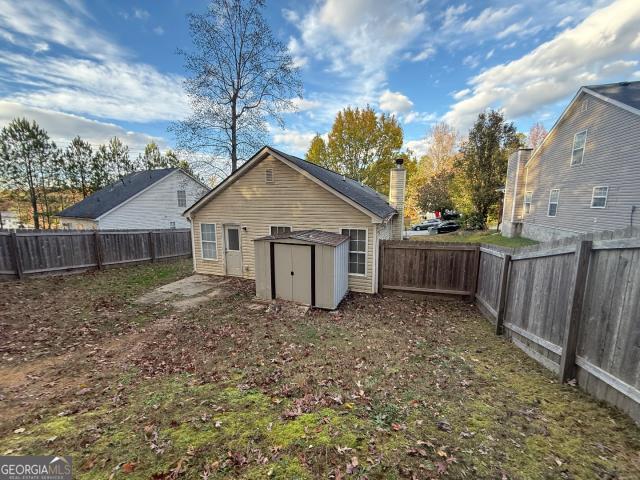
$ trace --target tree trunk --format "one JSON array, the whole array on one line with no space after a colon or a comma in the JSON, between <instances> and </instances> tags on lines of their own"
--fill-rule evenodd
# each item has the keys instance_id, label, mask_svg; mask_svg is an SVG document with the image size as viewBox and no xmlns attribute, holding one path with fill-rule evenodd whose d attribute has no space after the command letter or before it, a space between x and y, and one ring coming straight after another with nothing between
<instances>
[{"instance_id":1,"label":"tree trunk","mask_svg":"<svg viewBox=\"0 0 640 480\"><path fill-rule=\"evenodd\" d=\"M231 159L232 173L236 171L238 162L237 155L237 100L233 97L231 108L232 109L231 113L232 117L231 126Z\"/></svg>"},{"instance_id":2,"label":"tree trunk","mask_svg":"<svg viewBox=\"0 0 640 480\"><path fill-rule=\"evenodd\" d=\"M33 214L34 224L35 229L38 230L40 227L38 211L37 204L37 198L35 190L31 186L30 188L30 197Z\"/></svg>"}]
</instances>

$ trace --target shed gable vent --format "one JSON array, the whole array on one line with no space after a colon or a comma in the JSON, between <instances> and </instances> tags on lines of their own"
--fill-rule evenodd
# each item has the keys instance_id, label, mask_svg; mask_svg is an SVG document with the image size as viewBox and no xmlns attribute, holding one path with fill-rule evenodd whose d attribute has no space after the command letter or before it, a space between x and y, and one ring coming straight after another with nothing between
<instances>
[{"instance_id":1,"label":"shed gable vent","mask_svg":"<svg viewBox=\"0 0 640 480\"><path fill-rule=\"evenodd\" d=\"M274 183L274 180L273 169L269 168L265 170L265 182L269 184Z\"/></svg>"}]
</instances>

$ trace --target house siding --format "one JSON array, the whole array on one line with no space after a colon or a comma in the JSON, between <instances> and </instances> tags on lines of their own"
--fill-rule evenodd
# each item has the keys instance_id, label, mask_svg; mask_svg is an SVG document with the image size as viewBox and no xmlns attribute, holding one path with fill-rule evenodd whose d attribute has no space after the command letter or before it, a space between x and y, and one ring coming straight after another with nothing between
<instances>
[{"instance_id":1,"label":"house siding","mask_svg":"<svg viewBox=\"0 0 640 480\"><path fill-rule=\"evenodd\" d=\"M640 116L610 104L583 92L542 148L528 163L524 191L533 191L531 212L523 215L523 236L545 241L598 231L622 229L630 225L633 205L640 205ZM575 133L586 130L587 134L583 164L570 166L574 137ZM600 209L591 208L592 189L596 186L609 186L606 208ZM547 211L550 189L560 189L557 216L548 218ZM637 211L632 218L635 225L640 224L640 215ZM582 101L588 97L588 111L582 111Z\"/></svg>"},{"instance_id":2,"label":"house siding","mask_svg":"<svg viewBox=\"0 0 640 480\"><path fill-rule=\"evenodd\" d=\"M141 194L99 218L99 229L170 229L170 222L175 222L175 228L190 228L190 222L181 214L208 190L183 172L178 171L161 179ZM186 207L178 207L177 190L186 190Z\"/></svg>"},{"instance_id":3,"label":"house siding","mask_svg":"<svg viewBox=\"0 0 640 480\"><path fill-rule=\"evenodd\" d=\"M198 273L220 275L225 275L223 224L237 224L241 226L241 239L243 263L243 277L255 279L254 239L268 235L270 225L290 225L293 230L315 229L338 232L343 228L365 229L367 233L366 276L349 275L349 288L354 291L369 293L373 292L374 252L374 230L376 226L370 217L282 162L269 156L255 165L247 172L192 214L195 261L195 268ZM201 223L216 223L217 260L206 260L201 257L200 228ZM273 183L267 184L265 180L266 169L273 169Z\"/></svg>"}]
</instances>

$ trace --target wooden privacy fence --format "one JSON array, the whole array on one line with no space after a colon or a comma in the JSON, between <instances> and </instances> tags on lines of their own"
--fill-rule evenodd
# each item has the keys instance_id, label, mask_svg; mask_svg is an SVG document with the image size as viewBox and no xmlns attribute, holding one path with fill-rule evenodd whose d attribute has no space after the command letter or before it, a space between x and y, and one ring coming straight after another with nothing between
<instances>
[{"instance_id":1,"label":"wooden privacy fence","mask_svg":"<svg viewBox=\"0 0 640 480\"><path fill-rule=\"evenodd\" d=\"M535 360L556 373L563 382L575 378L579 386L594 396L619 407L640 423L640 232L637 228L619 232L608 232L515 250L486 245L437 244L418 242L382 241L380 249L379 288L436 294L473 295L481 311L494 323L496 334L503 334Z\"/></svg>"},{"instance_id":2,"label":"wooden privacy fence","mask_svg":"<svg viewBox=\"0 0 640 480\"><path fill-rule=\"evenodd\" d=\"M547 368L557 373L562 382L574 378L580 386L594 396L619 407L640 423L640 237L630 237L634 232L629 231L616 234L606 233L514 251L486 246L481 247L476 299L480 308L495 325L497 334L504 333L517 346Z\"/></svg>"},{"instance_id":3,"label":"wooden privacy fence","mask_svg":"<svg viewBox=\"0 0 640 480\"><path fill-rule=\"evenodd\" d=\"M443 243L395 241L384 240L380 242L379 280L379 290L386 289L410 291L421 293L473 296L476 290L480 246L474 245Z\"/></svg>"},{"instance_id":4,"label":"wooden privacy fence","mask_svg":"<svg viewBox=\"0 0 640 480\"><path fill-rule=\"evenodd\" d=\"M191 244L190 231L186 229L167 230L79 231L34 231L0 232L0 278L23 278L30 275L63 273L130 263L154 261L164 259L191 255Z\"/></svg>"}]
</instances>

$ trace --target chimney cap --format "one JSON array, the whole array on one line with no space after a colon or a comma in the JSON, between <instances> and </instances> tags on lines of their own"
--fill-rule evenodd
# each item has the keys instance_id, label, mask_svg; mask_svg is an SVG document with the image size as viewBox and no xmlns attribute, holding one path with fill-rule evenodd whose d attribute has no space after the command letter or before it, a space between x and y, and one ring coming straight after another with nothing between
<instances>
[{"instance_id":1,"label":"chimney cap","mask_svg":"<svg viewBox=\"0 0 640 480\"><path fill-rule=\"evenodd\" d=\"M404 158L400 157L397 157L399 158L396 158L395 163L398 168L402 167L402 166L404 162Z\"/></svg>"}]
</instances>

